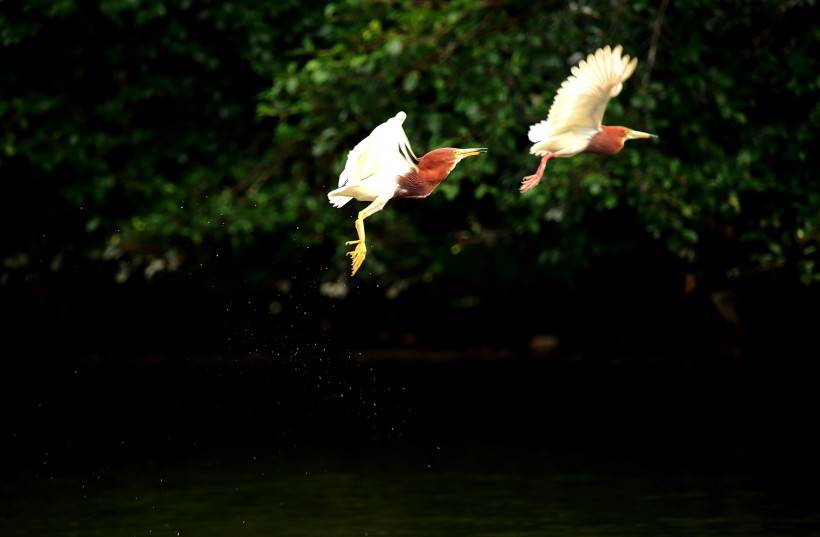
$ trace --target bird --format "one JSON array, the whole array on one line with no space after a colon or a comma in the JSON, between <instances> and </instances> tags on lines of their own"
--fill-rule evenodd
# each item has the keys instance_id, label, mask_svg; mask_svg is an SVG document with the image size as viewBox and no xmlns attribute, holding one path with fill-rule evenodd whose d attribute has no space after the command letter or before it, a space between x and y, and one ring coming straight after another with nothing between
<instances>
[{"instance_id":1,"label":"bird","mask_svg":"<svg viewBox=\"0 0 820 537\"><path fill-rule=\"evenodd\" d=\"M571 75L562 83L555 96L546 119L530 126L527 136L532 143L530 154L541 157L536 173L523 178L520 188L521 193L534 189L541 181L547 163L552 157L567 158L583 152L613 156L623 148L625 141L635 139L657 138L656 135L620 126L606 126L601 123L609 100L620 93L624 82L634 73L638 60L623 53L623 47L619 45L613 48L608 45L590 54L571 69Z\"/></svg>"},{"instance_id":2,"label":"bird","mask_svg":"<svg viewBox=\"0 0 820 537\"><path fill-rule=\"evenodd\" d=\"M349 152L344 168L339 177L338 187L328 193L328 198L333 207L340 208L353 199L372 202L359 212L355 223L358 239L345 242L346 245L355 245L354 249L346 254L351 258L351 277L355 275L364 262L367 252L365 241L364 220L384 208L391 198L426 198L453 170L459 162L465 158L486 153L487 147L462 148L447 147L435 149L418 158L413 151L403 127L407 114L401 110L393 117L378 126Z\"/></svg>"}]
</instances>

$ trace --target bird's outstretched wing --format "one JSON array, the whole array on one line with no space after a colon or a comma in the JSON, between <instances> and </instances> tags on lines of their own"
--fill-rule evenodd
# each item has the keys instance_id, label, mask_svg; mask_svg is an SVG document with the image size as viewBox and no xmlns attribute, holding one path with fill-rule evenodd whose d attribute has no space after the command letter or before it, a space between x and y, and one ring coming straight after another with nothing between
<instances>
[{"instance_id":1,"label":"bird's outstretched wing","mask_svg":"<svg viewBox=\"0 0 820 537\"><path fill-rule=\"evenodd\" d=\"M608 101L619 94L625 81L633 74L638 60L622 53L622 48L619 44L613 50L609 46L599 49L571 69L571 76L564 81L557 92L546 120L532 125L529 130L528 136L531 142L538 142L568 131L585 130L596 132L601 128L601 123Z\"/></svg>"},{"instance_id":2,"label":"bird's outstretched wing","mask_svg":"<svg viewBox=\"0 0 820 537\"><path fill-rule=\"evenodd\" d=\"M381 179L394 180L411 170L416 168L418 160L412 149L402 125L407 115L402 111L375 128L367 137L360 142L349 152L345 166L339 178L339 188L354 185L375 176ZM335 196L331 201L335 206L340 206L347 202L349 198Z\"/></svg>"},{"instance_id":3,"label":"bird's outstretched wing","mask_svg":"<svg viewBox=\"0 0 820 537\"><path fill-rule=\"evenodd\" d=\"M378 126L349 152L345 166L339 178L339 188L329 194L329 200L336 207L341 207L352 198L343 194L352 193L358 196L358 191L365 187L369 194L374 194L379 191L389 189L400 176L416 168L417 158L414 154L402 125L407 115L402 111ZM358 189L353 187L367 180L367 184Z\"/></svg>"}]
</instances>

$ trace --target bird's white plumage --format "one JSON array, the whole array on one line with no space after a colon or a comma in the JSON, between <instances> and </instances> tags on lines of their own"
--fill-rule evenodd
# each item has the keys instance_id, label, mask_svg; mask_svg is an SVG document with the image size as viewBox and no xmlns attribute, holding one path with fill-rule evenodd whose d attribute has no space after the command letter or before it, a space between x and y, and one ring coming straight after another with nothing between
<instances>
[{"instance_id":1,"label":"bird's white plumage","mask_svg":"<svg viewBox=\"0 0 820 537\"><path fill-rule=\"evenodd\" d=\"M349 152L345 166L339 178L339 188L329 193L328 198L335 207L341 207L353 198L363 201L371 201L380 196L385 196L395 191L398 178L416 168L416 158L402 125L407 116L403 111L378 126Z\"/></svg>"},{"instance_id":2,"label":"bird's white plumage","mask_svg":"<svg viewBox=\"0 0 820 537\"><path fill-rule=\"evenodd\" d=\"M619 44L613 49L609 46L599 49L571 69L571 75L562 84L556 94L548 115L547 119L531 126L527 135L534 144L529 152L541 156L552 151L557 157L567 157L572 156L584 150L592 137L600 130L604 113L609 100L619 94L625 81L633 74L637 64L637 59L630 59L629 55L622 54L622 48Z\"/></svg>"}]
</instances>

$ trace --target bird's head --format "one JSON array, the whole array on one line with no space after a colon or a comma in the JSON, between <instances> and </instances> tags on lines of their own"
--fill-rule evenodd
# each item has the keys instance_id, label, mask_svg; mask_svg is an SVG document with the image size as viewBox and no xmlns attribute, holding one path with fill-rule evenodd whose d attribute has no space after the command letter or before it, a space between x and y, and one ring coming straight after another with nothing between
<instances>
[{"instance_id":1,"label":"bird's head","mask_svg":"<svg viewBox=\"0 0 820 537\"><path fill-rule=\"evenodd\" d=\"M614 155L622 150L626 141L631 139L652 138L658 137L652 134L634 130L620 126L603 126L599 132L591 139L585 151L591 153L596 153L606 155Z\"/></svg>"},{"instance_id":2,"label":"bird's head","mask_svg":"<svg viewBox=\"0 0 820 537\"><path fill-rule=\"evenodd\" d=\"M486 152L487 148L440 148L429 152L419 159L418 165L421 173L432 179L443 180L455 167L459 162L465 158L479 155Z\"/></svg>"}]
</instances>

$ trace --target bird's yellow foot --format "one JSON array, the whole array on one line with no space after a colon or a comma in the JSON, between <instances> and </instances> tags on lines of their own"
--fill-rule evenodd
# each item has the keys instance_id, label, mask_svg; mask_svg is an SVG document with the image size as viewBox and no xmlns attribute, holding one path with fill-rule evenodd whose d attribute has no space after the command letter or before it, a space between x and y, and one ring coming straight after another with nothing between
<instances>
[{"instance_id":1,"label":"bird's yellow foot","mask_svg":"<svg viewBox=\"0 0 820 537\"><path fill-rule=\"evenodd\" d=\"M541 179L541 175L533 174L535 175L530 175L523 178L522 183L520 188L520 192L524 193L536 187L540 183Z\"/></svg>"},{"instance_id":2,"label":"bird's yellow foot","mask_svg":"<svg viewBox=\"0 0 820 537\"><path fill-rule=\"evenodd\" d=\"M352 265L352 269L351 276L355 276L355 275L363 263L366 257L367 249L365 243L360 240L352 240L345 243L347 245L357 244L356 245L355 249L345 254L351 257Z\"/></svg>"}]
</instances>

